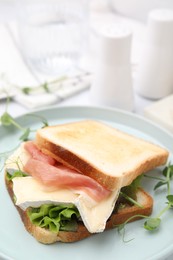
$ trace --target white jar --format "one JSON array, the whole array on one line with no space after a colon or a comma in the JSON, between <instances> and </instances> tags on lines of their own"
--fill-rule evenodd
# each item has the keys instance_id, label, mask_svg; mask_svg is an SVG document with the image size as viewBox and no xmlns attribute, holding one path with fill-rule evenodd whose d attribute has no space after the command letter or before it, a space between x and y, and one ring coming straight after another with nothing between
<instances>
[{"instance_id":1,"label":"white jar","mask_svg":"<svg viewBox=\"0 0 173 260\"><path fill-rule=\"evenodd\" d=\"M108 1L110 6L114 11L126 16L134 19L138 19L140 21L144 21L146 22L148 17L148 13L153 10L156 9L166 8L171 10L172 9L173 11L173 1L171 0L106 0Z\"/></svg>"},{"instance_id":2,"label":"white jar","mask_svg":"<svg viewBox=\"0 0 173 260\"><path fill-rule=\"evenodd\" d=\"M139 67L135 82L135 88L138 93L146 98L157 99L161 98L170 94L173 92L173 11L166 9L158 9L150 12L148 20L148 26L146 42L144 48L141 59L139 63Z\"/></svg>"},{"instance_id":3,"label":"white jar","mask_svg":"<svg viewBox=\"0 0 173 260\"><path fill-rule=\"evenodd\" d=\"M131 31L120 24L109 24L100 29L99 36L100 37L98 43L100 43L98 54L98 58L96 67L95 71L95 75L91 89L90 96L93 103L97 105L111 106L127 110L133 110L133 98L132 81L130 60L131 50L131 40L132 36Z\"/></svg>"}]
</instances>

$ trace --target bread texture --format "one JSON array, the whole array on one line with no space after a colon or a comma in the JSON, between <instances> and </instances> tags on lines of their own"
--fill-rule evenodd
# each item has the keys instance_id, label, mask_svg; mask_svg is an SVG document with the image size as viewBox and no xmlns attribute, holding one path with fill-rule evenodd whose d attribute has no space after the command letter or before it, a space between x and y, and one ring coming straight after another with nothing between
<instances>
[{"instance_id":1,"label":"bread texture","mask_svg":"<svg viewBox=\"0 0 173 260\"><path fill-rule=\"evenodd\" d=\"M62 242L69 243L79 241L95 234L89 232L83 224L82 222L79 222L77 231L75 232L59 231L58 235L44 228L41 228L33 224L30 220L28 216L27 211L22 210L21 208L15 205L14 199L13 186L13 182L6 179L5 177L5 181L7 189L12 201L17 209L20 215L22 221L27 231L38 241L44 244L51 244L57 242ZM115 228L116 226L125 222L126 220L135 215L139 215L139 214L148 216L151 214L153 205L153 200L150 195L143 190L144 189L139 188L137 192L137 200L144 208L140 208L136 206L132 206L126 205L126 208L121 208L116 212L114 212L108 220L106 226L106 230ZM139 216L130 220L133 221L139 219Z\"/></svg>"},{"instance_id":2,"label":"bread texture","mask_svg":"<svg viewBox=\"0 0 173 260\"><path fill-rule=\"evenodd\" d=\"M47 154L69 167L74 169L85 175L89 176L105 187L110 190L114 190L121 186L127 186L139 175L161 165L165 164L169 155L167 150L157 145L130 135L97 121L87 120L76 122L60 125L46 127L37 131L36 139L36 143L43 153Z\"/></svg>"}]
</instances>

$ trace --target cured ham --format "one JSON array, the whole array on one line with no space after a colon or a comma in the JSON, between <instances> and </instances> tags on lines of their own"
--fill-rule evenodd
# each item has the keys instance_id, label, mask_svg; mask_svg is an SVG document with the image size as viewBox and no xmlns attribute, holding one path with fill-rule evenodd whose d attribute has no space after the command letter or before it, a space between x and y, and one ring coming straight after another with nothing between
<instances>
[{"instance_id":1,"label":"cured ham","mask_svg":"<svg viewBox=\"0 0 173 260\"><path fill-rule=\"evenodd\" d=\"M56 160L51 157L47 155L42 153L34 143L33 141L29 141L25 143L24 147L26 150L32 157L34 159L45 162L46 163L51 165L55 165L56 164Z\"/></svg>"},{"instance_id":2,"label":"cured ham","mask_svg":"<svg viewBox=\"0 0 173 260\"><path fill-rule=\"evenodd\" d=\"M45 162L33 159L29 159L24 168L27 173L28 173L43 184L50 187L64 188L68 188L86 192L86 193L96 201L100 201L107 197L111 192L105 188L97 182L91 178L87 176L80 174L75 171L68 168L64 166L60 166L56 167L52 165L45 163Z\"/></svg>"},{"instance_id":3,"label":"cured ham","mask_svg":"<svg viewBox=\"0 0 173 260\"><path fill-rule=\"evenodd\" d=\"M76 171L69 168L63 165L57 165L56 160L51 157L47 155L42 153L32 141L25 142L25 148L32 158L28 160L28 161L24 167L25 171L43 184L48 187L57 188L67 188L84 192L86 193L96 201L100 201L107 197L111 192L105 188L93 179L87 176L81 174Z\"/></svg>"}]
</instances>

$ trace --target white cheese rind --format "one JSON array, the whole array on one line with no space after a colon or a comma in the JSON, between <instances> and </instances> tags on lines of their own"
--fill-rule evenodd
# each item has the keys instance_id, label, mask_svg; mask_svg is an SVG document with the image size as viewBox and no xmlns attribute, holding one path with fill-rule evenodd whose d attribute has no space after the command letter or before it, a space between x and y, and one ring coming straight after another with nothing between
<instances>
[{"instance_id":1,"label":"white cheese rind","mask_svg":"<svg viewBox=\"0 0 173 260\"><path fill-rule=\"evenodd\" d=\"M101 232L105 229L106 222L111 214L115 204L118 194L118 192L113 192L109 197L102 201L98 203L91 203L91 199L86 195L77 193L73 190L63 189L59 189L52 191L46 191L43 185L41 184L32 177L17 177L13 179L13 189L16 199L16 205L20 207L21 209L25 210L29 207L38 207L44 204L60 204L65 203L67 204L72 203L77 207L79 211L84 224L90 233L94 233Z\"/></svg>"}]
</instances>

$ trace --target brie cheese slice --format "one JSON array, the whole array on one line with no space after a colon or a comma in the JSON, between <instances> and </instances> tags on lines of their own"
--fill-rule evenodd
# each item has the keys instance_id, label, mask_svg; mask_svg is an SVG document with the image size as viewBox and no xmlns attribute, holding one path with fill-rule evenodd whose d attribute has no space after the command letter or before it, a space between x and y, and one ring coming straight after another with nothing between
<instances>
[{"instance_id":1,"label":"brie cheese slice","mask_svg":"<svg viewBox=\"0 0 173 260\"><path fill-rule=\"evenodd\" d=\"M115 203L117 199L119 192L117 191L112 192L110 196L99 203L93 202L91 200L85 193L79 194L76 190L62 189L57 189L53 191L46 191L43 185L36 180L32 177L17 177L13 179L13 189L16 199L16 205L20 207L21 209L25 210L29 207L38 207L44 204L67 204L72 203L77 207L79 211L84 224L90 233L94 233L101 232L105 229L107 219L109 218L114 208Z\"/></svg>"}]
</instances>

